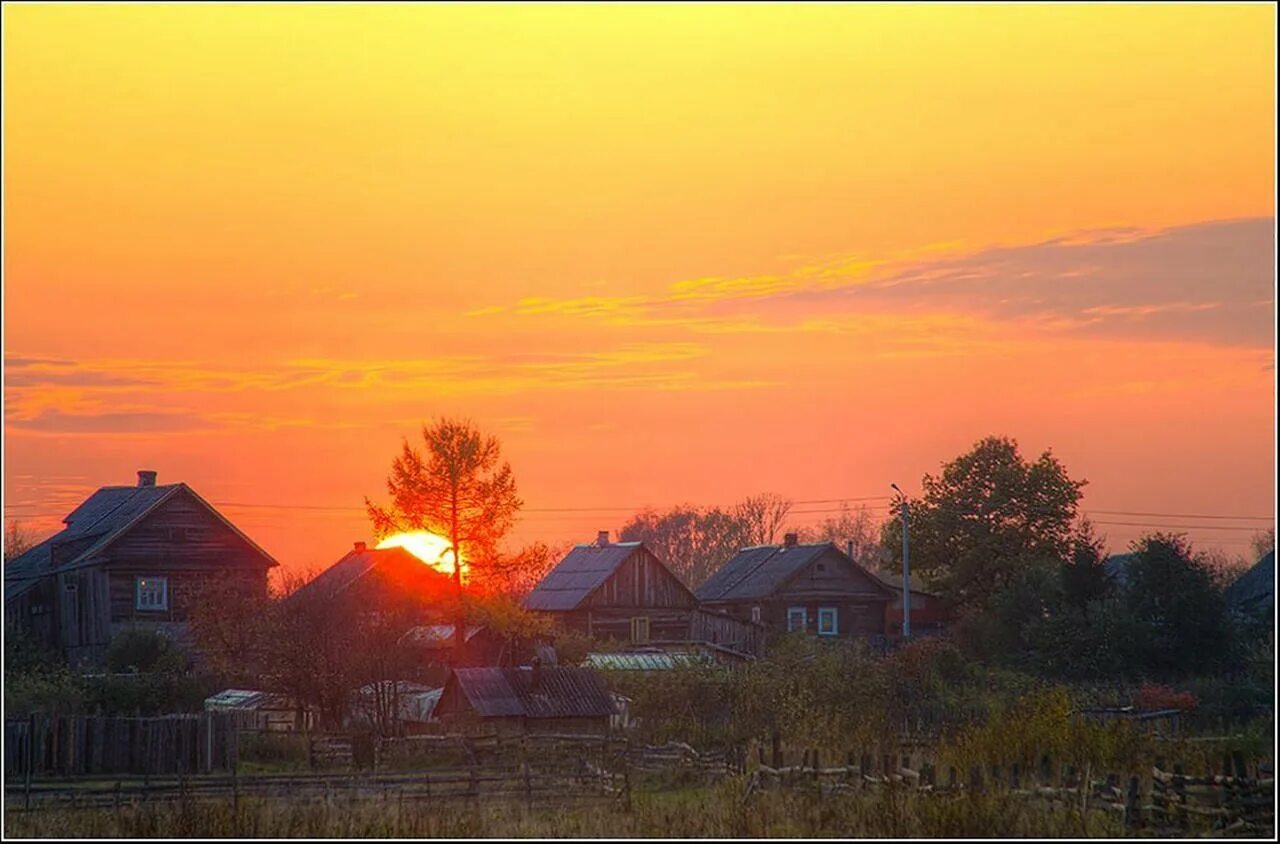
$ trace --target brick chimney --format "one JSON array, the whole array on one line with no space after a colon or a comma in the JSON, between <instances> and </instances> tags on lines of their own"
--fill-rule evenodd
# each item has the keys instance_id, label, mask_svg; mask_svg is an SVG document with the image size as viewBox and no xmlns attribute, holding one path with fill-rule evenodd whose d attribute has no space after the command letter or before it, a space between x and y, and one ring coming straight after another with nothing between
<instances>
[{"instance_id":1,"label":"brick chimney","mask_svg":"<svg viewBox=\"0 0 1280 844\"><path fill-rule=\"evenodd\" d=\"M610 544L609 539L609 531L605 530L600 530L598 533L596 544L600 547L606 547Z\"/></svg>"},{"instance_id":2,"label":"brick chimney","mask_svg":"<svg viewBox=\"0 0 1280 844\"><path fill-rule=\"evenodd\" d=\"M138 482L138 487L154 487L156 484L157 472L153 470L137 470Z\"/></svg>"},{"instance_id":3,"label":"brick chimney","mask_svg":"<svg viewBox=\"0 0 1280 844\"><path fill-rule=\"evenodd\" d=\"M784 536L784 540L783 544L784 548L791 548L796 546L798 542L798 537L797 533L786 533Z\"/></svg>"},{"instance_id":4,"label":"brick chimney","mask_svg":"<svg viewBox=\"0 0 1280 844\"><path fill-rule=\"evenodd\" d=\"M365 552L367 549L367 545L365 541L355 541L354 544L354 551L358 553Z\"/></svg>"}]
</instances>

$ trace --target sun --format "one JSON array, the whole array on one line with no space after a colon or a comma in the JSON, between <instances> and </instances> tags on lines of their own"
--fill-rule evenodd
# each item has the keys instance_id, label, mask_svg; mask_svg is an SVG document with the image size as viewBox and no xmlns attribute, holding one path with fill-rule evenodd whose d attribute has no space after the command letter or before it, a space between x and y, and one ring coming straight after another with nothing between
<instances>
[{"instance_id":1,"label":"sun","mask_svg":"<svg viewBox=\"0 0 1280 844\"><path fill-rule=\"evenodd\" d=\"M428 531L421 530L395 534L382 539L375 548L382 549L400 547L439 571L450 576L454 575L454 556L448 539ZM464 558L461 567L463 578L466 579L468 567Z\"/></svg>"}]
</instances>

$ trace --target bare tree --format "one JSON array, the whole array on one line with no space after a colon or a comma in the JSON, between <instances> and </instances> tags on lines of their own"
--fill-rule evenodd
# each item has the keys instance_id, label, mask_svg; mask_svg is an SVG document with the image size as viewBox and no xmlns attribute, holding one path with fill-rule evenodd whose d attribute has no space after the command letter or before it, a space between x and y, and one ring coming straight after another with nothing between
<instances>
[{"instance_id":1,"label":"bare tree","mask_svg":"<svg viewBox=\"0 0 1280 844\"><path fill-rule=\"evenodd\" d=\"M733 507L732 513L740 522L745 535L745 545L765 545L774 544L786 522L792 506L791 500L774 493L765 492L748 497Z\"/></svg>"},{"instance_id":2,"label":"bare tree","mask_svg":"<svg viewBox=\"0 0 1280 844\"><path fill-rule=\"evenodd\" d=\"M853 547L852 557L859 564L872 569L880 568L881 547L880 540L880 522L865 504L852 509L846 502L837 513L828 516L816 525L799 531L803 540L807 542L833 541L842 551L847 551L851 542Z\"/></svg>"},{"instance_id":3,"label":"bare tree","mask_svg":"<svg viewBox=\"0 0 1280 844\"><path fill-rule=\"evenodd\" d=\"M15 519L10 520L5 530L3 552L3 558L6 562L20 555L31 548L35 543L32 535Z\"/></svg>"}]
</instances>

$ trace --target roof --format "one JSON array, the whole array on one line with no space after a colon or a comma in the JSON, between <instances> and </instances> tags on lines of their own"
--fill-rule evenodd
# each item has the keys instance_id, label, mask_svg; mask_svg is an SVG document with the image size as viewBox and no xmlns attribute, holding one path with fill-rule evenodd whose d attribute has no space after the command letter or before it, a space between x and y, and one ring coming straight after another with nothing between
<instances>
[{"instance_id":1,"label":"roof","mask_svg":"<svg viewBox=\"0 0 1280 844\"><path fill-rule=\"evenodd\" d=\"M1229 605L1236 609L1270 608L1274 601L1275 573L1275 551L1273 550L1261 558L1251 567L1243 573L1226 589L1225 596Z\"/></svg>"},{"instance_id":2,"label":"roof","mask_svg":"<svg viewBox=\"0 0 1280 844\"><path fill-rule=\"evenodd\" d=\"M702 601L740 600L765 597L769 595L822 555L833 552L844 558L859 571L867 572L831 542L809 544L781 545L766 545L743 548L696 590L696 597ZM871 581L887 594L888 590L872 575Z\"/></svg>"},{"instance_id":3,"label":"roof","mask_svg":"<svg viewBox=\"0 0 1280 844\"><path fill-rule=\"evenodd\" d=\"M1136 555L1134 552L1109 555L1103 563L1105 574L1118 586L1123 586L1127 581L1129 567Z\"/></svg>"},{"instance_id":4,"label":"roof","mask_svg":"<svg viewBox=\"0 0 1280 844\"><path fill-rule=\"evenodd\" d=\"M426 576L435 570L400 546L382 549L366 548L362 550L353 549L328 568L290 594L287 600L308 599L328 600L337 596L376 567L404 567L415 571L420 570ZM444 580L446 575L437 573Z\"/></svg>"},{"instance_id":5,"label":"roof","mask_svg":"<svg viewBox=\"0 0 1280 844\"><path fill-rule=\"evenodd\" d=\"M455 686L479 717L523 717L534 718L603 717L615 714L614 704L600 674L588 668L560 667L540 667L539 689L533 688L533 669L529 667L514 668L462 668L452 671L446 687Z\"/></svg>"},{"instance_id":6,"label":"roof","mask_svg":"<svg viewBox=\"0 0 1280 844\"><path fill-rule=\"evenodd\" d=\"M898 593L902 593L902 579L900 575L896 575L877 570L869 570L882 584ZM919 594L933 597L934 594L926 590L912 586L910 591L914 594Z\"/></svg>"},{"instance_id":7,"label":"roof","mask_svg":"<svg viewBox=\"0 0 1280 844\"><path fill-rule=\"evenodd\" d=\"M278 565L274 559L184 483L137 486L108 486L100 488L64 518L65 528L4 565L6 601L19 595L35 584L39 578L53 572L53 549L76 542L82 546L75 550L72 556L57 567L61 571L89 564L112 543L140 522L143 518L180 492L188 493L243 539L272 566Z\"/></svg>"},{"instance_id":8,"label":"roof","mask_svg":"<svg viewBox=\"0 0 1280 844\"><path fill-rule=\"evenodd\" d=\"M407 631L398 642L402 645L409 645L431 649L452 647L454 642L455 626L451 624L435 624L429 625L415 626ZM466 627L465 640L470 641L483 627L476 625L470 625Z\"/></svg>"},{"instance_id":9,"label":"roof","mask_svg":"<svg viewBox=\"0 0 1280 844\"><path fill-rule=\"evenodd\" d=\"M584 662L585 667L606 670L637 671L672 670L679 666L706 664L712 663L711 658L705 654L681 652L651 651L647 652L629 652L589 653Z\"/></svg>"},{"instance_id":10,"label":"roof","mask_svg":"<svg viewBox=\"0 0 1280 844\"><path fill-rule=\"evenodd\" d=\"M226 689L205 699L204 709L214 711L237 710L294 709L294 704L284 695L255 690Z\"/></svg>"},{"instance_id":11,"label":"roof","mask_svg":"<svg viewBox=\"0 0 1280 844\"><path fill-rule=\"evenodd\" d=\"M587 597L602 584L633 554L643 546L640 542L577 545L547 574L524 600L526 609L550 611L566 611L578 608Z\"/></svg>"}]
</instances>

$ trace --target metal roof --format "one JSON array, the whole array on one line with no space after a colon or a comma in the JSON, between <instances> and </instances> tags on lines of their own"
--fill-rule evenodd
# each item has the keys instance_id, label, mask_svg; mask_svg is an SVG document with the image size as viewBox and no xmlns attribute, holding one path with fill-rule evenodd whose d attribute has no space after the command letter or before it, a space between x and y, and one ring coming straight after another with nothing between
<instances>
[{"instance_id":1,"label":"metal roof","mask_svg":"<svg viewBox=\"0 0 1280 844\"><path fill-rule=\"evenodd\" d=\"M479 717L526 717L531 718L602 717L614 714L614 704L600 674L588 668L544 667L539 668L540 675L537 689L533 685L534 669L529 667L511 668L463 668L452 671L447 686L455 684Z\"/></svg>"},{"instance_id":2,"label":"metal roof","mask_svg":"<svg viewBox=\"0 0 1280 844\"><path fill-rule=\"evenodd\" d=\"M1275 577L1275 554L1274 550L1266 554L1226 588L1225 596L1230 607L1240 609L1269 608L1274 601Z\"/></svg>"},{"instance_id":3,"label":"metal roof","mask_svg":"<svg viewBox=\"0 0 1280 844\"><path fill-rule=\"evenodd\" d=\"M713 661L708 655L683 652L649 651L651 652L625 652L589 653L584 661L584 667L605 670L636 671L651 671L672 670L679 666L708 664Z\"/></svg>"},{"instance_id":4,"label":"metal roof","mask_svg":"<svg viewBox=\"0 0 1280 844\"><path fill-rule=\"evenodd\" d=\"M633 554L643 546L640 542L602 544L578 544L547 574L524 600L526 609L550 611L566 611L576 609L596 589L601 585Z\"/></svg>"},{"instance_id":5,"label":"metal roof","mask_svg":"<svg viewBox=\"0 0 1280 844\"><path fill-rule=\"evenodd\" d=\"M226 689L205 699L204 708L211 711L238 710L257 710L270 709L285 710L294 708L294 704L284 695L256 690Z\"/></svg>"},{"instance_id":6,"label":"metal roof","mask_svg":"<svg viewBox=\"0 0 1280 844\"><path fill-rule=\"evenodd\" d=\"M453 647L455 632L455 624L435 624L411 627L401 638L398 642L403 645L410 645L429 649ZM468 625L465 632L465 640L469 641L483 628L478 625Z\"/></svg>"}]
</instances>

